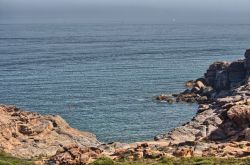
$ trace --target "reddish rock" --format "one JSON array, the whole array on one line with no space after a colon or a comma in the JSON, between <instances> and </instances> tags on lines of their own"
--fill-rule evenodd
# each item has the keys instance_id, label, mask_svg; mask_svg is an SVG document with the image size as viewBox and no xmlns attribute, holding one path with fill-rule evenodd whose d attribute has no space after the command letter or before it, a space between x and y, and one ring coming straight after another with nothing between
<instances>
[{"instance_id":1,"label":"reddish rock","mask_svg":"<svg viewBox=\"0 0 250 165\"><path fill-rule=\"evenodd\" d=\"M101 152L99 149L93 148L89 148L87 147L81 148L76 145L74 146L70 146L66 147L65 146L63 150L58 150L56 154L50 158L49 162L52 162L56 164L88 164L91 158L94 159L96 159L101 156Z\"/></svg>"},{"instance_id":2,"label":"reddish rock","mask_svg":"<svg viewBox=\"0 0 250 165\"><path fill-rule=\"evenodd\" d=\"M80 148L85 147L96 147L100 144L94 135L90 133L86 132L82 132L72 128L59 116L45 115L44 116L36 113L23 111L13 106L0 105L0 145L2 150L15 156L25 158L48 157L55 155L58 151L62 149L62 146L70 146L68 145L76 146ZM65 159L69 157L68 153L62 153L61 156Z\"/></svg>"},{"instance_id":3,"label":"reddish rock","mask_svg":"<svg viewBox=\"0 0 250 165\"><path fill-rule=\"evenodd\" d=\"M175 151L173 154L174 156L179 157L190 157L194 156L194 154L193 150L189 148L190 149L183 148L183 149Z\"/></svg>"},{"instance_id":4,"label":"reddish rock","mask_svg":"<svg viewBox=\"0 0 250 165\"><path fill-rule=\"evenodd\" d=\"M236 105L232 107L231 107L229 111L228 109L227 115L229 118L230 119L235 123L241 128L245 128L249 127L250 119L250 106L248 105Z\"/></svg>"}]
</instances>

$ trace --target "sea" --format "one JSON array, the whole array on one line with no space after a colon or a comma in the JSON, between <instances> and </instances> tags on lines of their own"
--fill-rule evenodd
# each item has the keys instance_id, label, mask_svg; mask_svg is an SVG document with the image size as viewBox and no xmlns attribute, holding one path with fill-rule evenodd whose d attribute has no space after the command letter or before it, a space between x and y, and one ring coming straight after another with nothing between
<instances>
[{"instance_id":1,"label":"sea","mask_svg":"<svg viewBox=\"0 0 250 165\"><path fill-rule=\"evenodd\" d=\"M197 104L179 103L170 104L155 101L154 96L161 94L172 94L181 92L185 89L184 85L185 81L202 77L209 65L215 61L232 61L243 57L245 49L250 47L250 24L203 24L171 23L167 24L105 23L59 23L55 22L43 23L4 23L0 21L0 104L15 105L25 110L38 112L42 114L61 115L71 126L80 130L92 132L101 142L111 142L115 141L130 142L154 139L156 135L166 132L190 120L195 114L197 110Z\"/></svg>"}]
</instances>

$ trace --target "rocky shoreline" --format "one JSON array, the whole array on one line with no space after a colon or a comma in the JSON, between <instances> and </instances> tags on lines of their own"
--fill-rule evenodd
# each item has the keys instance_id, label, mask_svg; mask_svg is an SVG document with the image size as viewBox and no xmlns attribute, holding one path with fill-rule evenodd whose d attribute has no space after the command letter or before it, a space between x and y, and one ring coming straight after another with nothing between
<instances>
[{"instance_id":1,"label":"rocky shoreline","mask_svg":"<svg viewBox=\"0 0 250 165\"><path fill-rule=\"evenodd\" d=\"M183 101L186 102L197 102L199 106L196 116L192 120L169 132L158 135L152 141L138 142L130 144L125 144L117 142L108 144L104 144L98 141L93 134L79 131L70 127L61 117L49 115L43 116L36 113L23 111L13 106L0 105L0 112L1 116L0 121L0 150L18 157L39 160L38 163L57 164L86 164L100 157L105 156L114 159L128 158L129 159L138 159L143 158L147 159L160 158L164 156L173 157L212 156L224 158L233 157L240 158L250 156L250 57L250 48L245 52L245 59L232 62L216 62L210 65L204 76L194 81L186 82L187 90L179 94L157 96L155 100L171 103Z\"/></svg>"}]
</instances>

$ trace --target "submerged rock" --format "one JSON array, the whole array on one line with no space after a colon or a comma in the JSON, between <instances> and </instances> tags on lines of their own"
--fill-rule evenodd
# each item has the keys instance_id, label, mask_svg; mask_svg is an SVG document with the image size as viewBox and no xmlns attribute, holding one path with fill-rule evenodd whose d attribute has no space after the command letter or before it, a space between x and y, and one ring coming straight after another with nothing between
<instances>
[{"instance_id":1,"label":"submerged rock","mask_svg":"<svg viewBox=\"0 0 250 165\"><path fill-rule=\"evenodd\" d=\"M174 97L167 95L158 95L160 96L156 96L155 99L159 101L165 101L171 104L172 103L176 102L175 101Z\"/></svg>"}]
</instances>

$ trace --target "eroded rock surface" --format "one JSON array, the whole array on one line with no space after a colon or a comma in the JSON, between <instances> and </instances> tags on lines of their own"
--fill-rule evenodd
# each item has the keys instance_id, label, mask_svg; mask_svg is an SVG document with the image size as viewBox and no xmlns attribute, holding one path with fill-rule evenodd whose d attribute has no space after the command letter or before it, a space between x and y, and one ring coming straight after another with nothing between
<instances>
[{"instance_id":1,"label":"eroded rock surface","mask_svg":"<svg viewBox=\"0 0 250 165\"><path fill-rule=\"evenodd\" d=\"M0 150L9 153L14 156L25 158L41 158L43 157L48 158L55 155L64 153L64 160L69 156L65 153L72 152L70 153L75 153L79 151L82 159L86 162L92 157L88 155L88 150L92 152L93 148L96 148L100 143L93 134L86 132L82 132L72 128L59 116L47 115L43 116L33 112L29 112L23 111L13 106L0 105ZM95 157L102 152L98 151ZM55 160L58 161L58 156L55 156Z\"/></svg>"},{"instance_id":2,"label":"eroded rock surface","mask_svg":"<svg viewBox=\"0 0 250 165\"><path fill-rule=\"evenodd\" d=\"M227 157L242 157L249 156L250 144L249 142L250 138L250 82L249 78L250 68L250 50L247 50L245 54L245 59L236 61L231 63L225 62L216 62L211 65L203 77L193 81L192 90L189 89L177 95L177 102L179 100L187 102L198 102L199 106L196 116L189 122L181 126L176 128L170 132L164 133L155 137L155 141L162 141L169 142L169 147L175 148L179 152L168 153L174 155L181 155L180 153L187 149L191 149L194 156L197 155ZM199 99L205 96L208 98L201 101ZM205 88L211 88L208 90Z\"/></svg>"}]
</instances>

